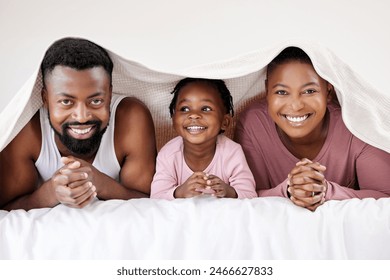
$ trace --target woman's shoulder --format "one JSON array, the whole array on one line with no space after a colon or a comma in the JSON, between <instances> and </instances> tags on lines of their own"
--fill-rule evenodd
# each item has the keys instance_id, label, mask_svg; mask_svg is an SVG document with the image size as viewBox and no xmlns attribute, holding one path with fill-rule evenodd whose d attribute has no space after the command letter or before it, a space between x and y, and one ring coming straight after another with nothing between
<instances>
[{"instance_id":1,"label":"woman's shoulder","mask_svg":"<svg viewBox=\"0 0 390 280\"><path fill-rule=\"evenodd\" d=\"M262 98L260 99L256 99L250 102L243 110L241 114L241 115L256 114L267 113L268 108L267 107L267 102L266 98Z\"/></svg>"}]
</instances>

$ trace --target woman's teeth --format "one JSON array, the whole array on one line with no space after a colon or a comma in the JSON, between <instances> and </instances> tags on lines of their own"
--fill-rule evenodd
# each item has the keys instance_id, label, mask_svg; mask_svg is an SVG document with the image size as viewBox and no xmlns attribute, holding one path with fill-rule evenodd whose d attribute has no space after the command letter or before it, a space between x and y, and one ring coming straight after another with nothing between
<instances>
[{"instance_id":1,"label":"woman's teeth","mask_svg":"<svg viewBox=\"0 0 390 280\"><path fill-rule=\"evenodd\" d=\"M286 119L290 121L290 122L294 122L296 123L301 122L305 120L309 117L309 114L307 114L307 115L295 117L291 116L285 115Z\"/></svg>"}]
</instances>

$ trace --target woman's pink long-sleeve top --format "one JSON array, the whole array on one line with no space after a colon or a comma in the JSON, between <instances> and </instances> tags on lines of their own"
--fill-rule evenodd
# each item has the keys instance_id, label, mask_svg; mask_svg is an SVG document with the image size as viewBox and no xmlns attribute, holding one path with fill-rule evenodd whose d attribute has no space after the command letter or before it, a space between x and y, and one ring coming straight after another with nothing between
<instances>
[{"instance_id":1,"label":"woman's pink long-sleeve top","mask_svg":"<svg viewBox=\"0 0 390 280\"><path fill-rule=\"evenodd\" d=\"M369 145L356 138L346 127L342 119L340 107L329 103L328 108L330 115L330 120L327 137L321 150L313 161L318 162L327 168L324 173L327 185L326 200L341 200L351 198L378 198L390 196L390 154L384 151ZM259 196L280 196L287 197L287 176L299 159L292 155L282 143L277 133L275 124L269 115L266 100L262 100L253 104L242 113L236 128L235 139L241 144L252 172L255 178L257 189Z\"/></svg>"},{"instance_id":2,"label":"woman's pink long-sleeve top","mask_svg":"<svg viewBox=\"0 0 390 280\"><path fill-rule=\"evenodd\" d=\"M214 157L212 161L203 172L217 176L227 184L234 188L239 198L249 198L258 197L255 188L255 182L244 155L241 146L230 139L223 135L219 135L217 141L216 149ZM160 151L157 157L156 170L151 187L151 198L175 199L174 192L176 188L184 183L194 172L188 166L185 161L183 154L183 141L181 137L176 137L167 143Z\"/></svg>"}]
</instances>

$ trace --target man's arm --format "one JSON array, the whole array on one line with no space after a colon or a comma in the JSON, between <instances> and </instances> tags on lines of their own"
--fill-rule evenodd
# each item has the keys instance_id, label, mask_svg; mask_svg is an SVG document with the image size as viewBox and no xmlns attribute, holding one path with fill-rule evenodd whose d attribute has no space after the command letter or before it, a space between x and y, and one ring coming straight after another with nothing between
<instances>
[{"instance_id":1,"label":"man's arm","mask_svg":"<svg viewBox=\"0 0 390 280\"><path fill-rule=\"evenodd\" d=\"M155 171L156 157L157 153L156 148L155 130L152 117L147 107L141 102L133 98L124 98L117 108L115 134L115 148L118 158L123 159L120 177L122 185L128 189L149 196L150 192L151 184Z\"/></svg>"},{"instance_id":2,"label":"man's arm","mask_svg":"<svg viewBox=\"0 0 390 280\"><path fill-rule=\"evenodd\" d=\"M41 140L39 118L39 113L37 113L21 131L0 154L0 207L7 210L16 209L24 209L28 210L34 208L51 207L59 203L53 197L51 190L47 184L42 185L42 187L38 189L38 174L34 163L38 156L40 151Z\"/></svg>"}]
</instances>

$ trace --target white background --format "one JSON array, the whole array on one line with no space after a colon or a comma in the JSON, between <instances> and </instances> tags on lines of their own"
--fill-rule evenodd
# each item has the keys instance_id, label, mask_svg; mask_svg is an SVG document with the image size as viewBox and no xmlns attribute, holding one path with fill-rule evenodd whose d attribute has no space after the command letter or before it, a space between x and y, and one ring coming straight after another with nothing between
<instances>
[{"instance_id":1,"label":"white background","mask_svg":"<svg viewBox=\"0 0 390 280\"><path fill-rule=\"evenodd\" d=\"M226 59L289 39L303 38L317 41L331 49L377 89L388 92L386 86L388 82L390 57L390 1L384 0L328 0L324 1L304 0L151 0L114 0L110 1L92 0L0 0L0 112L37 68L47 47L55 40L67 36L77 36L84 37L112 50L120 55L158 70L173 70Z\"/></svg>"}]
</instances>

